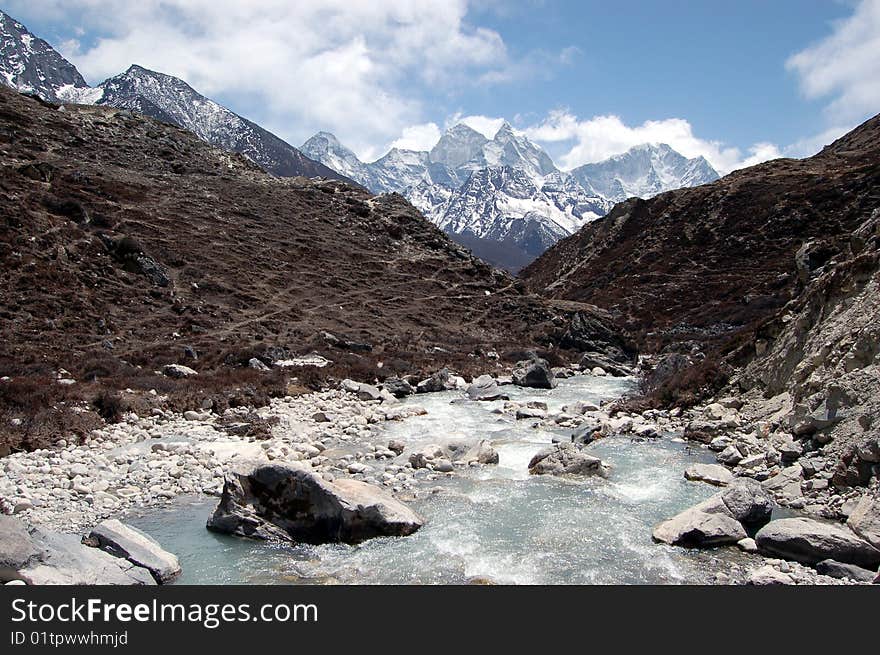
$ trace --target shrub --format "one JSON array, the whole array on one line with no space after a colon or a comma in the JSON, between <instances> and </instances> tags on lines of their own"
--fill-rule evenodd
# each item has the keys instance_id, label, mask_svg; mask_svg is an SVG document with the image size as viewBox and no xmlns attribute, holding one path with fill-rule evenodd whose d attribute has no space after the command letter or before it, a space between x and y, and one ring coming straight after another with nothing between
<instances>
[{"instance_id":1,"label":"shrub","mask_svg":"<svg viewBox=\"0 0 880 655\"><path fill-rule=\"evenodd\" d=\"M127 404L118 393L114 393L104 390L93 399L91 404L99 416L104 419L107 423L117 423L121 421L125 412L130 409Z\"/></svg>"}]
</instances>

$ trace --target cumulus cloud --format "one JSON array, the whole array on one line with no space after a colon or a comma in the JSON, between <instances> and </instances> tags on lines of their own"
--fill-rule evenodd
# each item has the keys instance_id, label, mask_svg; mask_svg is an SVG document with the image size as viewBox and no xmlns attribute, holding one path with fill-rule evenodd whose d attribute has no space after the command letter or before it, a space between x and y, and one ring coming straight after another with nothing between
<instances>
[{"instance_id":1,"label":"cumulus cloud","mask_svg":"<svg viewBox=\"0 0 880 655\"><path fill-rule=\"evenodd\" d=\"M436 123L430 122L404 128L400 137L391 143L391 147L409 150L424 151L430 150L439 140L442 136L439 128Z\"/></svg>"},{"instance_id":2,"label":"cumulus cloud","mask_svg":"<svg viewBox=\"0 0 880 655\"><path fill-rule=\"evenodd\" d=\"M597 116L587 119L581 119L567 110L555 110L549 114L545 120L524 130L528 137L539 143L555 143L569 146L560 159L560 165L567 170L587 163L599 161L624 152L634 146L645 143L665 143L687 157L704 156L720 174L780 156L780 149L773 144L765 143L754 144L745 154L739 148L728 146L721 142L697 137L690 123L683 118L671 118L659 120L650 120L638 125L627 125L620 117L612 115Z\"/></svg>"},{"instance_id":3,"label":"cumulus cloud","mask_svg":"<svg viewBox=\"0 0 880 655\"><path fill-rule=\"evenodd\" d=\"M786 64L788 69L797 73L804 93L809 99L831 98L826 110L829 120L838 124L852 124L880 111L880 4L880 0L862 0L857 6L852 16L836 23L830 35L789 58Z\"/></svg>"},{"instance_id":4,"label":"cumulus cloud","mask_svg":"<svg viewBox=\"0 0 880 655\"><path fill-rule=\"evenodd\" d=\"M90 81L95 82L124 71L132 62L183 78L205 95L237 100L236 105L251 108L250 116L281 131L281 136L294 141L319 128L332 130L362 156L373 155L376 147L401 135L404 128L424 121L425 108L420 104L421 90L471 81L494 70L505 71L514 64L498 32L467 23L467 0L180 0L141 0L132 3L113 0L43 0L38 10L24 0L10 0L8 9L25 20L37 10L43 18L86 28L87 38L73 37L60 46Z\"/></svg>"}]
</instances>

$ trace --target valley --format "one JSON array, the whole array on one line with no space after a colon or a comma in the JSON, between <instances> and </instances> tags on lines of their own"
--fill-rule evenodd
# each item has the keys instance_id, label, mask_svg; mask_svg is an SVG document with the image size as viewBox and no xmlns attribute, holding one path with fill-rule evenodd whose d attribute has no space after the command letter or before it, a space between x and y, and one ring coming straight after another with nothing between
<instances>
[{"instance_id":1,"label":"valley","mask_svg":"<svg viewBox=\"0 0 880 655\"><path fill-rule=\"evenodd\" d=\"M429 150L394 149L367 163L325 130L296 147L194 90L184 80L135 65L93 87L52 46L0 11L0 263L0 581L9 584L647 584L850 585L880 581L880 115L869 119L807 158L777 158L720 176L704 156L687 158L665 143L644 143L563 171L540 145L504 120L490 135L454 121Z\"/></svg>"}]
</instances>

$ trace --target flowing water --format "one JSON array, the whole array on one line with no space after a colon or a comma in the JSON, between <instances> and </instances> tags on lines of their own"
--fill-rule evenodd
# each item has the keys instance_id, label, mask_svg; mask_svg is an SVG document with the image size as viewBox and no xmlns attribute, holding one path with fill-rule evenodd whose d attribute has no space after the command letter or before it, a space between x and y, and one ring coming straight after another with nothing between
<instances>
[{"instance_id":1,"label":"flowing water","mask_svg":"<svg viewBox=\"0 0 880 655\"><path fill-rule=\"evenodd\" d=\"M501 457L498 465L460 471L450 478L441 477L423 487L432 491L409 503L428 520L420 532L405 538L374 539L359 545L296 546L259 543L210 533L203 526L216 505L217 499L177 499L171 506L128 517L131 523L145 530L181 559L183 574L179 582L207 584L372 583L459 583L479 581L514 584L593 583L696 583L709 581L721 558L733 560L739 556L731 549L706 553L656 545L650 540L652 526L718 491L707 485L685 481L681 472L690 462L711 460L702 452L667 438L638 442L616 436L595 442L588 450L612 465L611 477L573 480L528 475L527 465L532 456L555 437L567 439L571 431L534 429L535 420L515 421L511 416L491 413L504 403L449 402L462 396L457 392L421 395L407 401L426 407L428 415L389 425L381 437L415 443L442 443L451 439L489 438ZM620 396L633 381L585 376L562 381L556 390L542 391L504 387L514 401L545 401L552 410L576 400L599 401Z\"/></svg>"}]
</instances>

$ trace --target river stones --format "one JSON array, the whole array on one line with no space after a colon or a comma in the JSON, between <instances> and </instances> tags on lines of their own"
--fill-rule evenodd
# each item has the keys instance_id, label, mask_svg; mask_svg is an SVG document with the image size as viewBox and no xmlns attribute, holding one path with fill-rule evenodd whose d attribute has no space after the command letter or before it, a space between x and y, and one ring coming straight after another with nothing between
<instances>
[{"instance_id":1,"label":"river stones","mask_svg":"<svg viewBox=\"0 0 880 655\"><path fill-rule=\"evenodd\" d=\"M457 389L457 380L453 378L449 370L444 368L418 383L416 389L416 393L430 393Z\"/></svg>"},{"instance_id":2,"label":"river stones","mask_svg":"<svg viewBox=\"0 0 880 655\"><path fill-rule=\"evenodd\" d=\"M32 539L43 551L40 557L18 572L17 577L29 584L38 585L152 585L157 584L149 571L128 561L109 554L101 550L84 545L78 536L51 532L40 529L32 529L30 533Z\"/></svg>"},{"instance_id":3,"label":"river stones","mask_svg":"<svg viewBox=\"0 0 880 655\"><path fill-rule=\"evenodd\" d=\"M413 533L423 525L423 518L376 486L355 480L341 479L331 483L312 471L295 465L252 460L235 464L226 476L221 501L207 524L209 530L258 539L277 539L310 543L340 542L356 543L378 536L405 536Z\"/></svg>"},{"instance_id":4,"label":"river stones","mask_svg":"<svg viewBox=\"0 0 880 655\"><path fill-rule=\"evenodd\" d=\"M5 515L0 515L0 582L5 582L17 578L17 571L28 566L28 564L38 559L42 551L32 539L25 526L21 521Z\"/></svg>"},{"instance_id":5,"label":"river stones","mask_svg":"<svg viewBox=\"0 0 880 655\"><path fill-rule=\"evenodd\" d=\"M687 467L684 472L684 477L689 480L694 481L700 481L717 486L728 486L733 480L733 475L728 469L723 466L715 464L710 464L696 463Z\"/></svg>"},{"instance_id":6,"label":"river stones","mask_svg":"<svg viewBox=\"0 0 880 655\"><path fill-rule=\"evenodd\" d=\"M773 501L760 484L753 480L741 478L735 480L729 488L655 526L652 534L654 541L685 547L707 547L731 544L735 544L748 537L746 528L755 528L770 520L773 505Z\"/></svg>"},{"instance_id":7,"label":"river stones","mask_svg":"<svg viewBox=\"0 0 880 655\"><path fill-rule=\"evenodd\" d=\"M493 448L488 440L483 439L469 449L458 461L463 461L467 463L472 463L474 462L485 465L492 464L498 464L499 460L498 452Z\"/></svg>"},{"instance_id":8,"label":"river stones","mask_svg":"<svg viewBox=\"0 0 880 655\"><path fill-rule=\"evenodd\" d=\"M597 475L603 477L607 477L610 467L600 459L582 452L575 444L567 443L558 443L541 451L534 456L528 465L529 473L533 475L567 475L586 476Z\"/></svg>"},{"instance_id":9,"label":"river stones","mask_svg":"<svg viewBox=\"0 0 880 655\"><path fill-rule=\"evenodd\" d=\"M737 543L748 536L741 523L734 518L718 496L714 496L706 501L684 511L674 517L655 526L652 536L655 541L685 547L707 547Z\"/></svg>"},{"instance_id":10,"label":"river stones","mask_svg":"<svg viewBox=\"0 0 880 655\"><path fill-rule=\"evenodd\" d=\"M473 381L473 383L466 388L466 397L471 400L480 401L508 400L509 397L501 393L497 383L490 375L481 375Z\"/></svg>"},{"instance_id":11,"label":"river stones","mask_svg":"<svg viewBox=\"0 0 880 655\"><path fill-rule=\"evenodd\" d=\"M848 517L847 524L856 534L876 548L880 549L880 500L864 495L859 501L855 508Z\"/></svg>"},{"instance_id":12,"label":"river stones","mask_svg":"<svg viewBox=\"0 0 880 655\"><path fill-rule=\"evenodd\" d=\"M817 563L815 567L817 572L823 575L840 579L848 579L866 583L872 583L877 573L874 571L869 570L853 565L835 561L836 560L828 559Z\"/></svg>"},{"instance_id":13,"label":"river stones","mask_svg":"<svg viewBox=\"0 0 880 655\"><path fill-rule=\"evenodd\" d=\"M414 394L415 390L409 382L404 379L397 377L393 377L386 379L383 383L383 388L397 398L402 398Z\"/></svg>"},{"instance_id":14,"label":"river stones","mask_svg":"<svg viewBox=\"0 0 880 655\"><path fill-rule=\"evenodd\" d=\"M828 523L808 518L799 517L779 519L772 521L762 528L755 536L759 549L765 553L811 565L827 559L875 570L880 564L880 551L862 539L846 526Z\"/></svg>"},{"instance_id":15,"label":"river stones","mask_svg":"<svg viewBox=\"0 0 880 655\"><path fill-rule=\"evenodd\" d=\"M556 387L557 383L551 368L546 360L538 358L518 362L512 373L513 384L517 386L546 389L551 389Z\"/></svg>"},{"instance_id":16,"label":"river stones","mask_svg":"<svg viewBox=\"0 0 880 655\"><path fill-rule=\"evenodd\" d=\"M144 533L115 519L109 519L93 528L84 542L88 545L92 545L113 555L127 560L148 570L160 585L166 583L177 577L181 571L179 560L175 555L163 549L159 543Z\"/></svg>"},{"instance_id":17,"label":"river stones","mask_svg":"<svg viewBox=\"0 0 880 655\"><path fill-rule=\"evenodd\" d=\"M408 460L413 469L427 468L430 463L445 456L445 451L441 446L434 444L431 444L420 447L409 455Z\"/></svg>"}]
</instances>

